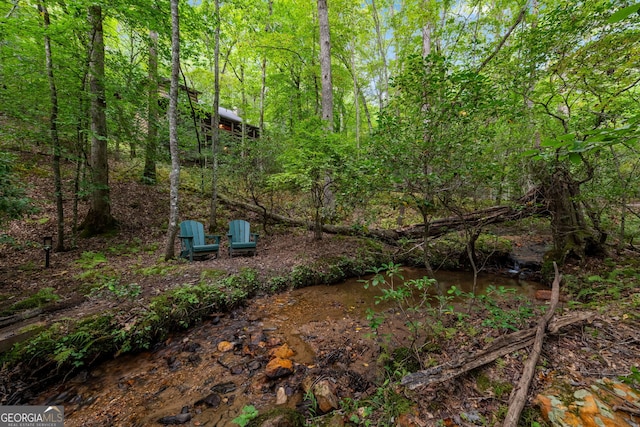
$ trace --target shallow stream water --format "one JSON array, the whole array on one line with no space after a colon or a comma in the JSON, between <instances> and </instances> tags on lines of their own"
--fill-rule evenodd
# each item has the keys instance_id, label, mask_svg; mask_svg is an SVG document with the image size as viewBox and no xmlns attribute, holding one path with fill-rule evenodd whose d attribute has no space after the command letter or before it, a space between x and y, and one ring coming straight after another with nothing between
<instances>
[{"instance_id":1,"label":"shallow stream water","mask_svg":"<svg viewBox=\"0 0 640 427\"><path fill-rule=\"evenodd\" d=\"M293 408L303 399L298 386L302 377L319 363L319 359L334 351L358 353L357 362L351 368L366 378L375 365L375 355L357 349L366 348L368 325L365 315L368 309L384 310L389 308L375 303L381 289L371 287L365 289L361 280L353 279L337 285L308 287L254 299L246 307L216 318L188 331L174 335L153 351L119 357L82 372L74 378L43 393L31 403L42 405L56 404L65 406L65 426L154 426L162 417L175 416L186 410L190 413L186 426L230 426L246 405L253 405L259 409L274 407L279 389L287 397L282 406ZM503 286L532 299L536 290L543 287L539 284L496 276L480 275L473 290L473 280L469 274L453 272L438 272L437 277L443 290L455 286L466 292L481 294L490 286ZM268 351L286 343L294 352L295 375L275 380L266 378L264 368L269 359ZM421 278L425 272L419 269L404 269L404 279Z\"/></svg>"}]
</instances>

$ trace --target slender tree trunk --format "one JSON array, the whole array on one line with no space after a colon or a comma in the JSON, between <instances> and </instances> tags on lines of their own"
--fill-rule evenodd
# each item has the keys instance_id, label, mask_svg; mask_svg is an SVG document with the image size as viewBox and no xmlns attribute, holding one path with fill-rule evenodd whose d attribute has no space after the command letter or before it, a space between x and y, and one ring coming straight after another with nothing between
<instances>
[{"instance_id":1,"label":"slender tree trunk","mask_svg":"<svg viewBox=\"0 0 640 427\"><path fill-rule=\"evenodd\" d=\"M432 32L431 23L427 22L422 29L422 39L423 43L422 48L422 56L425 57L431 54L432 36Z\"/></svg>"},{"instance_id":2,"label":"slender tree trunk","mask_svg":"<svg viewBox=\"0 0 640 427\"><path fill-rule=\"evenodd\" d=\"M91 178L91 190L89 211L81 227L88 236L99 234L110 230L116 223L111 213L107 143L106 101L104 80L105 76L105 48L104 44L101 6L95 4L88 7L88 19L90 26L90 38L89 87L91 99L91 154L90 158Z\"/></svg>"},{"instance_id":3,"label":"slender tree trunk","mask_svg":"<svg viewBox=\"0 0 640 427\"><path fill-rule=\"evenodd\" d=\"M259 133L261 137L264 133L264 116L266 93L267 88L266 83L267 61L266 55L262 60L261 69L261 78L260 101L260 108L259 129ZM268 0L268 13L269 19L273 14L273 0ZM265 27L265 33L270 33L272 29L269 22Z\"/></svg>"},{"instance_id":4,"label":"slender tree trunk","mask_svg":"<svg viewBox=\"0 0 640 427\"><path fill-rule=\"evenodd\" d=\"M430 263L430 259L431 253L429 246L430 234L430 223L431 217L428 208L425 206L421 206L419 210L423 219L424 223L424 227L422 235L423 241L423 260L426 271L428 277L434 278L434 273ZM438 287L439 291L442 290Z\"/></svg>"},{"instance_id":5,"label":"slender tree trunk","mask_svg":"<svg viewBox=\"0 0 640 427\"><path fill-rule=\"evenodd\" d=\"M220 88L219 75L220 39L220 28L219 21L220 7L219 0L215 0L215 22L218 22L214 34L214 95L212 116L212 136L212 155L213 159L212 172L212 188L211 203L209 223L209 231L214 232L216 228L217 218L218 196L218 158L220 141L219 124L220 120L219 115L219 96Z\"/></svg>"},{"instance_id":6,"label":"slender tree trunk","mask_svg":"<svg viewBox=\"0 0 640 427\"><path fill-rule=\"evenodd\" d=\"M333 133L334 128L333 107L333 92L331 62L331 45L328 7L327 0L318 0L319 39L320 47L321 87L321 117L328 133ZM323 195L323 205L331 217L335 211L335 197L331 189L332 185L331 171L326 171L324 180ZM321 232L315 238L321 238ZM325 216L320 209L321 217Z\"/></svg>"},{"instance_id":7,"label":"slender tree trunk","mask_svg":"<svg viewBox=\"0 0 640 427\"><path fill-rule=\"evenodd\" d=\"M180 61L180 45L179 12L178 13L179 0L171 0L172 42L172 58L169 111L168 110L169 122L169 138L171 157L170 188L170 205L169 222L167 234L167 241L165 251L165 261L174 258L174 244L177 231L177 226L179 215L179 195L180 165L178 139L178 100Z\"/></svg>"},{"instance_id":8,"label":"slender tree trunk","mask_svg":"<svg viewBox=\"0 0 640 427\"><path fill-rule=\"evenodd\" d=\"M376 43L382 66L382 83L378 93L379 109L382 110L386 103L386 98L388 95L389 81L387 60L387 56L385 51L384 42L385 38L381 26L379 16L376 5L375 0L371 0L372 12L372 16L374 23L376 35Z\"/></svg>"},{"instance_id":9,"label":"slender tree trunk","mask_svg":"<svg viewBox=\"0 0 640 427\"><path fill-rule=\"evenodd\" d=\"M72 225L71 223L72 236L71 247L75 248L77 244L77 238L79 227L79 206L81 194L81 183L86 181L84 175L86 174L87 158L86 154L88 143L87 132L84 131L88 127L86 122L87 112L87 105L85 97L81 96L78 100L78 108L76 128L76 137L75 154L76 165L74 177L73 202L72 207ZM88 76L86 72L81 82L80 93L84 93L86 89L86 83Z\"/></svg>"},{"instance_id":10,"label":"slender tree trunk","mask_svg":"<svg viewBox=\"0 0 640 427\"><path fill-rule=\"evenodd\" d=\"M61 148L59 139L57 126L58 114L58 99L53 68L53 63L50 39L48 35L48 31L50 24L50 16L44 4L39 4L38 7L43 18L45 31L44 42L47 74L49 83L51 105L50 124L50 132L53 149L53 156L54 190L56 202L57 222L57 235L55 251L63 251L65 238L64 231L64 220L63 193L60 166Z\"/></svg>"},{"instance_id":11,"label":"slender tree trunk","mask_svg":"<svg viewBox=\"0 0 640 427\"><path fill-rule=\"evenodd\" d=\"M354 92L355 114L355 134L356 146L358 153L360 150L360 113L359 92L359 88L358 81L356 73L356 52L355 45L351 44L351 65L353 84Z\"/></svg>"},{"instance_id":12,"label":"slender tree trunk","mask_svg":"<svg viewBox=\"0 0 640 427\"><path fill-rule=\"evenodd\" d=\"M150 42L149 49L148 80L148 105L147 128L147 137L145 155L145 162L143 174L143 182L151 184L155 184L157 179L156 164L158 137L158 120L159 116L158 95L158 59L157 55L158 41L158 35L156 31L150 30L149 35Z\"/></svg>"},{"instance_id":13,"label":"slender tree trunk","mask_svg":"<svg viewBox=\"0 0 640 427\"><path fill-rule=\"evenodd\" d=\"M426 193L423 196L423 200L419 201L420 205L420 209L425 225L423 240L424 265L427 272L428 277L434 278L434 273L430 263L429 231L430 225L430 204L431 195ZM422 52L423 59L431 54L432 42L432 24L427 20L422 28ZM422 109L427 112L431 107L429 98L425 93L424 96ZM423 174L428 177L431 167L427 159L425 160ZM426 148L429 144L431 135L425 130L423 134L423 138ZM428 9L429 3L425 1L424 7ZM441 294L442 290L438 284L438 290Z\"/></svg>"},{"instance_id":14,"label":"slender tree trunk","mask_svg":"<svg viewBox=\"0 0 640 427\"><path fill-rule=\"evenodd\" d=\"M239 78L241 86L241 110L240 112L242 116L241 119L241 156L244 157L247 155L246 148L246 121L244 117L247 105L248 104L246 92L245 81L244 66L240 63L240 76Z\"/></svg>"},{"instance_id":15,"label":"slender tree trunk","mask_svg":"<svg viewBox=\"0 0 640 427\"><path fill-rule=\"evenodd\" d=\"M329 25L327 0L318 0L318 12L320 35L319 41L320 45L321 84L322 97L321 102L321 116L325 124L327 131L333 132L333 91L332 82L331 59L331 52L330 29Z\"/></svg>"}]
</instances>

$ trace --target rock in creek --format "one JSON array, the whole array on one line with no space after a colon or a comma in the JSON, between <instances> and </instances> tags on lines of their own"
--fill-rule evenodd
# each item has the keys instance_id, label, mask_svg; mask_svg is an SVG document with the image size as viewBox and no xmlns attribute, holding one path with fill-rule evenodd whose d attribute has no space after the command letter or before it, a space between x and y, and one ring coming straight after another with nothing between
<instances>
[{"instance_id":1,"label":"rock in creek","mask_svg":"<svg viewBox=\"0 0 640 427\"><path fill-rule=\"evenodd\" d=\"M210 394L204 398L199 400L195 403L195 406L199 406L204 404L208 406L209 407L216 409L215 408L219 407L220 404L222 400L219 394L217 393L212 393Z\"/></svg>"},{"instance_id":2,"label":"rock in creek","mask_svg":"<svg viewBox=\"0 0 640 427\"><path fill-rule=\"evenodd\" d=\"M265 372L268 378L273 379L280 378L292 374L294 370L292 361L288 359L278 358L280 357L275 357L267 364Z\"/></svg>"},{"instance_id":3,"label":"rock in creek","mask_svg":"<svg viewBox=\"0 0 640 427\"><path fill-rule=\"evenodd\" d=\"M191 420L191 413L182 413L176 415L161 417L163 418L158 419L158 423L165 425L176 425L183 424Z\"/></svg>"},{"instance_id":4,"label":"rock in creek","mask_svg":"<svg viewBox=\"0 0 640 427\"><path fill-rule=\"evenodd\" d=\"M213 386L209 389L213 392L223 394L229 393L236 390L237 386L232 382L227 382L223 383L220 383Z\"/></svg>"},{"instance_id":5,"label":"rock in creek","mask_svg":"<svg viewBox=\"0 0 640 427\"><path fill-rule=\"evenodd\" d=\"M335 388L331 382L327 380L322 380L313 385L313 391L317 401L319 409L324 413L327 413L339 407L338 399L335 392Z\"/></svg>"}]
</instances>

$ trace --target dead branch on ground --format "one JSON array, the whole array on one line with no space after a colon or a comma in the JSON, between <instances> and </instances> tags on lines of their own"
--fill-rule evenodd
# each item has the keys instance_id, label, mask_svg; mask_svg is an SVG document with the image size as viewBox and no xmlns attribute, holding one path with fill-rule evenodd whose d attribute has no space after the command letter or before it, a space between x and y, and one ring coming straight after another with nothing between
<instances>
[{"instance_id":1,"label":"dead branch on ground","mask_svg":"<svg viewBox=\"0 0 640 427\"><path fill-rule=\"evenodd\" d=\"M518 383L512 392L509 407L502 427L517 427L520 415L525 405L531 382L535 374L535 369L541 353L548 323L554 315L559 299L559 289L561 278L557 265L554 261L555 278L552 287L551 301L549 308L543 317L540 319L536 328L536 335L533 347L525 364L522 374Z\"/></svg>"}]
</instances>

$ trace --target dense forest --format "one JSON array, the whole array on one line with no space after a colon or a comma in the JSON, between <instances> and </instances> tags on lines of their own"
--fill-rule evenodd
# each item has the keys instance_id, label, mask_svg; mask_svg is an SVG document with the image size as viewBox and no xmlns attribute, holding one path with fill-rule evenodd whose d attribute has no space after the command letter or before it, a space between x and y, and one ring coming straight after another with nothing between
<instances>
[{"instance_id":1,"label":"dense forest","mask_svg":"<svg viewBox=\"0 0 640 427\"><path fill-rule=\"evenodd\" d=\"M87 235L104 232L115 224L109 202L108 158L126 156L145 160L141 179L153 185L158 162L171 162L175 187L179 182L180 164L200 165L202 191L212 195L210 222L215 225L218 193L240 198L274 211L273 192L294 191L305 196L301 214L320 227L359 209L366 212L356 225L367 226L376 212L366 206L378 195L388 193L388 202L417 212L427 237L434 216L459 216L488 205L514 200L535 189L544 197L551 215L557 261L599 252L605 242L615 240L620 248L633 242L635 230L627 226L628 218L638 216L631 203L637 198L637 84L638 6L606 1L590 2L379 2L304 3L244 1L181 3L173 13L168 3L36 3L16 1L2 5L0 112L25 124L19 134L3 129L3 151L28 139L51 151L58 198L91 195L91 211L75 225ZM10 188L3 206L3 215L17 215L24 201ZM220 110L236 111L239 122L231 133L222 125ZM59 207L57 250L65 248L65 213ZM77 173L70 179L60 176L60 161L76 163ZM175 232L176 212L171 213L169 239Z\"/></svg>"},{"instance_id":2,"label":"dense forest","mask_svg":"<svg viewBox=\"0 0 640 427\"><path fill-rule=\"evenodd\" d=\"M490 224L542 216L552 244L544 256L546 279L551 283L555 266L587 264L590 258L604 259L610 255L637 257L640 238L640 4L624 0L503 0L497 1L373 0L262 0L50 1L13 0L0 3L0 241L7 244L6 227L37 209L28 195L29 166L20 160L27 152L46 158L46 176L55 213L54 252L63 253L82 246L82 239L117 232L128 219L114 214L112 202L121 187L113 185L114 165L118 164L118 181L127 180L167 195L161 221L163 262L174 260L180 221L190 219L202 221L210 233L220 233L228 224L222 205L251 211L262 234L271 234L275 223L305 227L318 242L329 233L367 238L401 247L410 240L429 276L435 276L435 239L455 230L463 238L464 265L478 275L480 240ZM184 200L196 193L207 214L194 219ZM163 337L159 333L127 344L127 350L138 350Z\"/></svg>"}]
</instances>

